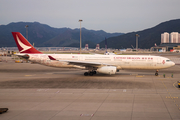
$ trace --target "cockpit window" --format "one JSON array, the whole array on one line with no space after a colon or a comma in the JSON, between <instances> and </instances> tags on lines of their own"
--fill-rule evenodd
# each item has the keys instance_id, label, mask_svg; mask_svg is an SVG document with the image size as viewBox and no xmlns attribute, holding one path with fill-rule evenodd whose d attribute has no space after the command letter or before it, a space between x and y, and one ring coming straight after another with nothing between
<instances>
[{"instance_id":1,"label":"cockpit window","mask_svg":"<svg viewBox=\"0 0 180 120\"><path fill-rule=\"evenodd\" d=\"M172 60L166 60L166 62L170 62Z\"/></svg>"}]
</instances>

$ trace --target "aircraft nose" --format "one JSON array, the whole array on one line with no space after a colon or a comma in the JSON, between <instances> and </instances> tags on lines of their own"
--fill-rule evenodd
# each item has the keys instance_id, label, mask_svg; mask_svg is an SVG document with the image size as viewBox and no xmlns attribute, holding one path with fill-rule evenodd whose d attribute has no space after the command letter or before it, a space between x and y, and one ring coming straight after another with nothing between
<instances>
[{"instance_id":1,"label":"aircraft nose","mask_svg":"<svg viewBox=\"0 0 180 120\"><path fill-rule=\"evenodd\" d=\"M172 66L176 65L174 64L176 63L172 62Z\"/></svg>"}]
</instances>

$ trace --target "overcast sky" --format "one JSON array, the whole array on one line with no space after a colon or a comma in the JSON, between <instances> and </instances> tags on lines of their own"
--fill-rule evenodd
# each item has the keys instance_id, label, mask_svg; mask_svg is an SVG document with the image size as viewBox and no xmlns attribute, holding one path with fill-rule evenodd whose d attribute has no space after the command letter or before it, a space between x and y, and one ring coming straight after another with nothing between
<instances>
[{"instance_id":1,"label":"overcast sky","mask_svg":"<svg viewBox=\"0 0 180 120\"><path fill-rule=\"evenodd\" d=\"M45 24L47 24L52 27L59 28L66 27L74 29L80 27L79 19L83 19L82 26L88 29L99 30L103 30L107 32L121 32L125 33L135 31L137 31L153 27L159 23L174 19L180 19L180 0L0 0L0 25L6 25L12 22L21 22L19 21L28 22L32 22L36 21Z\"/></svg>"}]
</instances>

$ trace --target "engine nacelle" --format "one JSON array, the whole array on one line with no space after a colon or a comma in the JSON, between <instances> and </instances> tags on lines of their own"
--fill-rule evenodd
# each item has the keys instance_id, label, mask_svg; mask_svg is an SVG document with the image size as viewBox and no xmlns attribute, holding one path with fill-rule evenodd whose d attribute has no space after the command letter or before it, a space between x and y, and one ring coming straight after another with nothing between
<instances>
[{"instance_id":1,"label":"engine nacelle","mask_svg":"<svg viewBox=\"0 0 180 120\"><path fill-rule=\"evenodd\" d=\"M116 73L117 68L113 66L104 66L102 67L97 69L97 72L100 73L107 74L111 75Z\"/></svg>"}]
</instances>

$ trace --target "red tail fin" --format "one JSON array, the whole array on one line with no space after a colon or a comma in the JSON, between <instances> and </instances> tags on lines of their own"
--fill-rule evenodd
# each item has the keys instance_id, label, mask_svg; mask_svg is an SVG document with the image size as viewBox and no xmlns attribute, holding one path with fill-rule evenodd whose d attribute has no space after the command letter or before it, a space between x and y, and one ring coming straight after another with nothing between
<instances>
[{"instance_id":1,"label":"red tail fin","mask_svg":"<svg viewBox=\"0 0 180 120\"><path fill-rule=\"evenodd\" d=\"M42 53L35 49L26 39L25 37L24 39L24 37L21 33L17 32L12 32L12 34L14 38L20 53L36 54L42 54Z\"/></svg>"}]
</instances>

